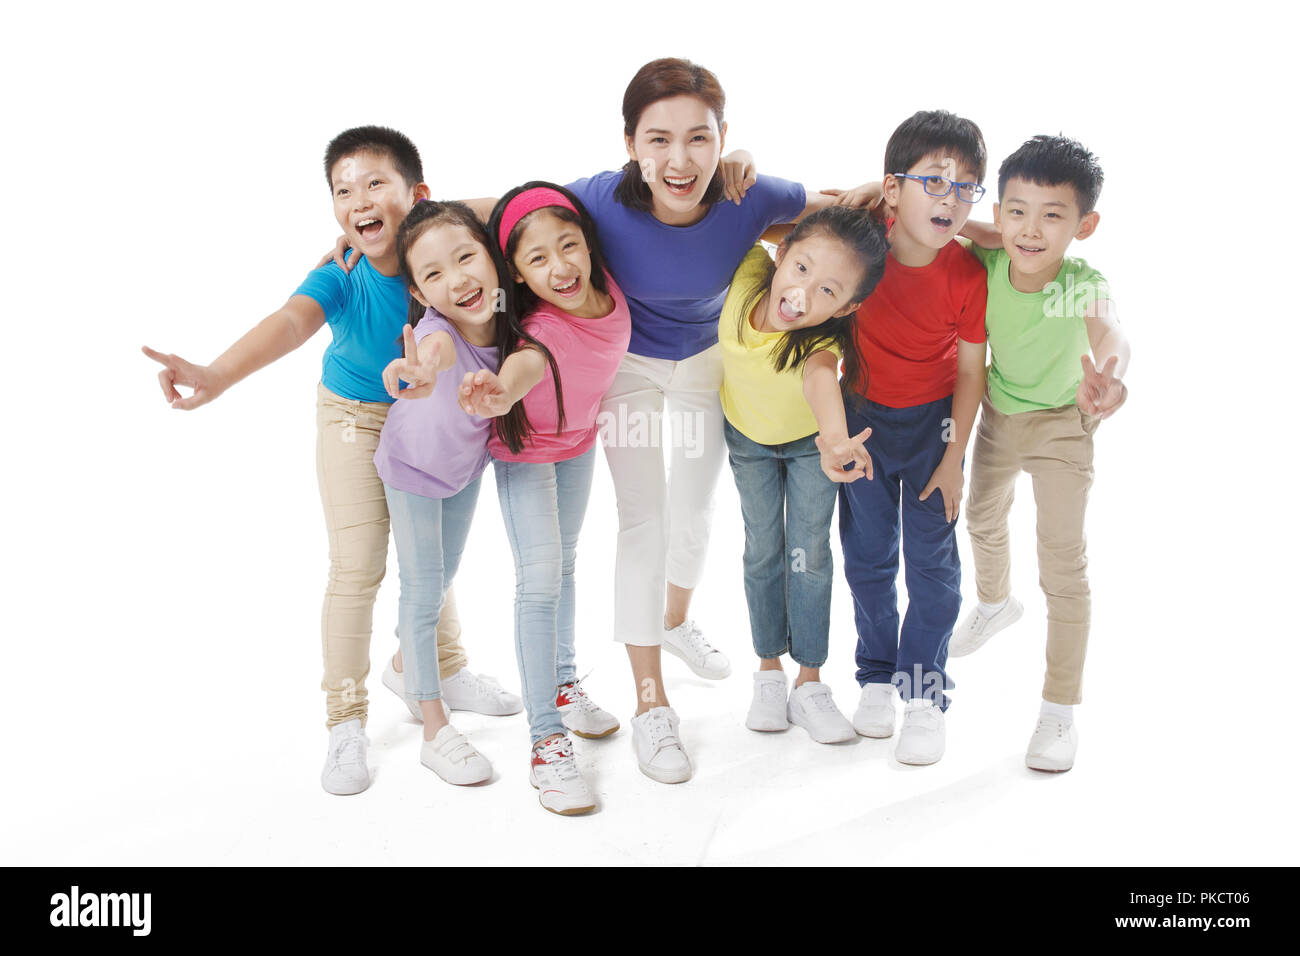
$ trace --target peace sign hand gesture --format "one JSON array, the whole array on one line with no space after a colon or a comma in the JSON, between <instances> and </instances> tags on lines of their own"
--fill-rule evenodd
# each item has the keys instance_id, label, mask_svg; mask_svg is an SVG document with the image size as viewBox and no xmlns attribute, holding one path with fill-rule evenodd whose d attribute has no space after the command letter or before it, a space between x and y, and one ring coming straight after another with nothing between
<instances>
[{"instance_id":1,"label":"peace sign hand gesture","mask_svg":"<svg viewBox=\"0 0 1300 956\"><path fill-rule=\"evenodd\" d=\"M1085 413L1098 416L1102 419L1110 417L1123 404L1127 397L1127 387L1113 374L1118 360L1116 355L1110 355L1099 372L1087 354L1080 358L1085 375L1076 392L1076 402Z\"/></svg>"},{"instance_id":2,"label":"peace sign hand gesture","mask_svg":"<svg viewBox=\"0 0 1300 956\"><path fill-rule=\"evenodd\" d=\"M407 324L403 331L404 357L393 360L384 370L382 377L386 392L395 399L414 399L426 397L432 393L436 381L442 342L435 340L427 358L421 357L411 326ZM399 378L409 383L407 388L400 389Z\"/></svg>"},{"instance_id":3,"label":"peace sign hand gesture","mask_svg":"<svg viewBox=\"0 0 1300 956\"><path fill-rule=\"evenodd\" d=\"M504 415L514 404L497 375L485 369L472 373L466 372L460 387L459 402L462 409L467 413L487 418Z\"/></svg>"}]
</instances>

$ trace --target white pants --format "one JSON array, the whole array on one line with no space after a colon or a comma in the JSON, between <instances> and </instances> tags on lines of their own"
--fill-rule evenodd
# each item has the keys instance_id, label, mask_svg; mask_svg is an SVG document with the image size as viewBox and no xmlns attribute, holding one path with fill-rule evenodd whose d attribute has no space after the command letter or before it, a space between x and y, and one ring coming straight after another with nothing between
<instances>
[{"instance_id":1,"label":"white pants","mask_svg":"<svg viewBox=\"0 0 1300 956\"><path fill-rule=\"evenodd\" d=\"M719 394L722 378L721 346L716 345L681 362L627 354L602 402L598 420L617 499L619 522L615 576L615 639L631 645L658 646L662 639L666 581L685 589L694 589L702 577L712 517L713 494L726 450ZM664 441L672 443L668 474L664 470Z\"/></svg>"}]
</instances>

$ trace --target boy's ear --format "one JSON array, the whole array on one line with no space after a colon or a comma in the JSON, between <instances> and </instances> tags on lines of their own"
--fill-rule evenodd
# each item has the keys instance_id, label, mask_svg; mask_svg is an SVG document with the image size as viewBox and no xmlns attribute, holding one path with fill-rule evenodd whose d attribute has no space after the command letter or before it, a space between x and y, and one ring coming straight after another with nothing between
<instances>
[{"instance_id":1,"label":"boy's ear","mask_svg":"<svg viewBox=\"0 0 1300 956\"><path fill-rule=\"evenodd\" d=\"M1079 229L1075 234L1074 238L1080 240L1086 239L1096 231L1099 221L1099 213L1094 210L1083 217Z\"/></svg>"},{"instance_id":2,"label":"boy's ear","mask_svg":"<svg viewBox=\"0 0 1300 956\"><path fill-rule=\"evenodd\" d=\"M427 200L431 198L430 190L426 183L421 182L416 185L414 192L416 202Z\"/></svg>"},{"instance_id":3,"label":"boy's ear","mask_svg":"<svg viewBox=\"0 0 1300 956\"><path fill-rule=\"evenodd\" d=\"M426 308L432 308L416 286L412 285L409 290L413 298Z\"/></svg>"},{"instance_id":4,"label":"boy's ear","mask_svg":"<svg viewBox=\"0 0 1300 956\"><path fill-rule=\"evenodd\" d=\"M895 209L898 207L898 199L901 186L901 182L897 177L892 174L886 174L883 179L882 198L886 205Z\"/></svg>"},{"instance_id":5,"label":"boy's ear","mask_svg":"<svg viewBox=\"0 0 1300 956\"><path fill-rule=\"evenodd\" d=\"M1000 217L1000 203L994 201L993 208L993 221L994 227L1000 231L1001 230Z\"/></svg>"}]
</instances>

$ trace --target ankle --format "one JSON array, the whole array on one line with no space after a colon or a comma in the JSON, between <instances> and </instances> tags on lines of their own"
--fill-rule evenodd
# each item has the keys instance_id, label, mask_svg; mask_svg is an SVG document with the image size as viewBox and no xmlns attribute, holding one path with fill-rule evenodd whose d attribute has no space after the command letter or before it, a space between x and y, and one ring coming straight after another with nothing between
<instances>
[{"instance_id":1,"label":"ankle","mask_svg":"<svg viewBox=\"0 0 1300 956\"><path fill-rule=\"evenodd\" d=\"M992 617L1005 607L1009 600L1009 595L999 601L989 602L980 601L978 606L981 615L987 618Z\"/></svg>"}]
</instances>

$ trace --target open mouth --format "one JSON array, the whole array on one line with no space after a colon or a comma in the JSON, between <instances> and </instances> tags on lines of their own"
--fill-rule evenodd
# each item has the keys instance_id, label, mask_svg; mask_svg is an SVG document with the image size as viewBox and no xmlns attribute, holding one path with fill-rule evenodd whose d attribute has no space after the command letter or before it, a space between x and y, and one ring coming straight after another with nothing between
<instances>
[{"instance_id":1,"label":"open mouth","mask_svg":"<svg viewBox=\"0 0 1300 956\"><path fill-rule=\"evenodd\" d=\"M675 195L684 196L690 193L698 179L698 176L685 177L674 177L664 176L663 181L669 192Z\"/></svg>"},{"instance_id":2,"label":"open mouth","mask_svg":"<svg viewBox=\"0 0 1300 956\"><path fill-rule=\"evenodd\" d=\"M778 306L778 313L781 319L787 322L794 322L801 318L804 313L796 309L782 296Z\"/></svg>"},{"instance_id":3,"label":"open mouth","mask_svg":"<svg viewBox=\"0 0 1300 956\"><path fill-rule=\"evenodd\" d=\"M951 228L953 223L952 219L943 217L936 216L931 218L931 222L939 232L946 231Z\"/></svg>"},{"instance_id":4,"label":"open mouth","mask_svg":"<svg viewBox=\"0 0 1300 956\"><path fill-rule=\"evenodd\" d=\"M383 224L382 220L374 218L369 218L358 221L357 225L357 229L361 237L369 241L376 239L383 232Z\"/></svg>"},{"instance_id":5,"label":"open mouth","mask_svg":"<svg viewBox=\"0 0 1300 956\"><path fill-rule=\"evenodd\" d=\"M484 299L482 287L473 290L455 301L456 306L467 311L473 311L477 309Z\"/></svg>"},{"instance_id":6,"label":"open mouth","mask_svg":"<svg viewBox=\"0 0 1300 956\"><path fill-rule=\"evenodd\" d=\"M1021 244L1017 244L1017 249L1023 254L1027 256L1033 256L1041 253L1045 251L1045 247L1040 247L1026 246Z\"/></svg>"},{"instance_id":7,"label":"open mouth","mask_svg":"<svg viewBox=\"0 0 1300 956\"><path fill-rule=\"evenodd\" d=\"M552 289L555 293L565 297L571 297L577 294L582 285L580 276L576 276L571 280L562 286L553 286Z\"/></svg>"}]
</instances>

